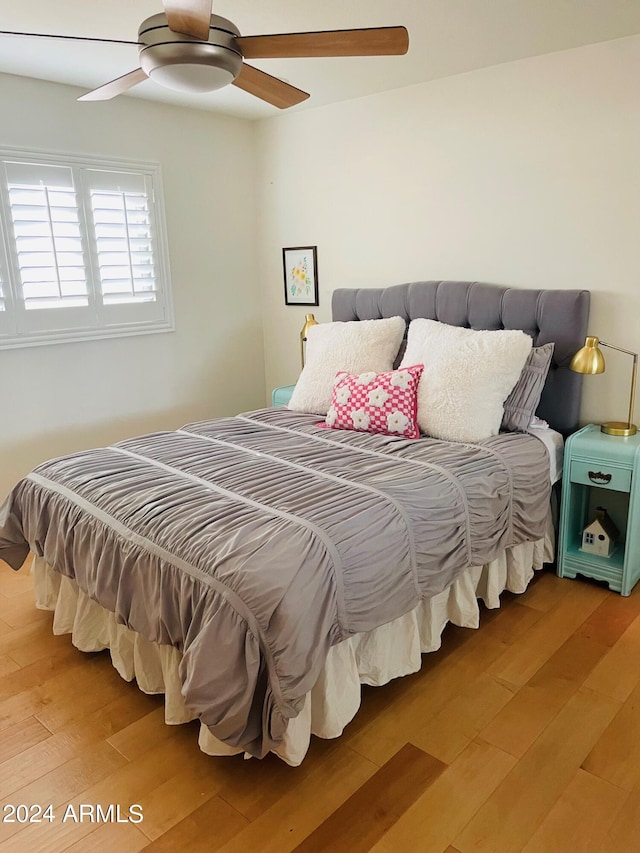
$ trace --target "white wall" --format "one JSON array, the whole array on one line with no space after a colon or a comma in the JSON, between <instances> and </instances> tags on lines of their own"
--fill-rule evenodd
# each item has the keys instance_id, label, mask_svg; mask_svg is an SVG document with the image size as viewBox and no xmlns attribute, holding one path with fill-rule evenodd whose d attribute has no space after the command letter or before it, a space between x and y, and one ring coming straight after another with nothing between
<instances>
[{"instance_id":1,"label":"white wall","mask_svg":"<svg viewBox=\"0 0 640 853\"><path fill-rule=\"evenodd\" d=\"M640 350L640 37L633 37L507 64L315 110L286 115L261 122L259 156L260 266L263 278L267 388L295 381L299 368L298 339L305 308L284 307L280 247L318 244L320 298L317 319L330 320L330 294L335 287L376 287L416 280L467 279L524 287L587 288L592 292L590 332L627 349ZM585 379L583 421L626 418L631 358L607 353L607 374Z\"/></svg>"},{"instance_id":2,"label":"white wall","mask_svg":"<svg viewBox=\"0 0 640 853\"><path fill-rule=\"evenodd\" d=\"M281 247L314 244L319 246L320 319L330 320L330 292L337 286L380 286L418 279L472 279L524 287L587 288L592 292L591 332L631 350L640 350L640 36L508 64L328 107L280 116L255 123L125 98L102 104L76 104L77 89L0 74L0 145L158 160L163 170L177 331L160 335L0 351L0 498L22 474L44 458L134 434L263 405L272 386L294 382L299 368L298 336L305 308L283 306ZM625 417L630 359L609 353L607 374L586 379L583 421ZM262 340L264 310L266 389Z\"/></svg>"},{"instance_id":3,"label":"white wall","mask_svg":"<svg viewBox=\"0 0 640 853\"><path fill-rule=\"evenodd\" d=\"M265 396L261 306L255 259L255 125L246 121L122 97L110 102L77 104L75 88L0 74L0 145L152 160L162 165L176 325L173 333L0 351L0 500L20 476L45 458L152 430L174 428L186 422L262 406Z\"/></svg>"}]
</instances>

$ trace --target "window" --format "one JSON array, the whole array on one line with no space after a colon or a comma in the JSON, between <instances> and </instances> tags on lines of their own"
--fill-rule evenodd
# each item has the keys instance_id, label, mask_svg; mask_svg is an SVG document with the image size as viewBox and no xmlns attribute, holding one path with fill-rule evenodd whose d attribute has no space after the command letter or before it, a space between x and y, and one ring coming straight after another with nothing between
<instances>
[{"instance_id":1,"label":"window","mask_svg":"<svg viewBox=\"0 0 640 853\"><path fill-rule=\"evenodd\" d=\"M173 327L169 275L159 169L156 165L116 161L94 161L50 155L0 150L0 347L15 346L94 337L117 336L169 330Z\"/></svg>"}]
</instances>

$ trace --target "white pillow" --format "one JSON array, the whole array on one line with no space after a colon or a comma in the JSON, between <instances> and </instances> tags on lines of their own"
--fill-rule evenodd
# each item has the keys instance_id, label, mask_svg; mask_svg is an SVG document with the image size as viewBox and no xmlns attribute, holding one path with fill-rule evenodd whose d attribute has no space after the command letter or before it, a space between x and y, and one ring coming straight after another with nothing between
<instances>
[{"instance_id":1,"label":"white pillow","mask_svg":"<svg viewBox=\"0 0 640 853\"><path fill-rule=\"evenodd\" d=\"M290 410L326 415L331 403L332 391L337 371L343 371L353 374L369 372L381 373L392 370L394 360L404 336L405 322L400 316L386 319L327 323L312 326L307 333L306 361L288 405Z\"/></svg>"},{"instance_id":2,"label":"white pillow","mask_svg":"<svg viewBox=\"0 0 640 853\"><path fill-rule=\"evenodd\" d=\"M532 337L519 330L478 331L452 326L428 319L415 319L410 323L406 350L401 367L423 364L424 369L418 390L418 423L421 430L430 436L444 440L474 442L498 434L503 415L503 403L517 382L532 346Z\"/></svg>"}]
</instances>

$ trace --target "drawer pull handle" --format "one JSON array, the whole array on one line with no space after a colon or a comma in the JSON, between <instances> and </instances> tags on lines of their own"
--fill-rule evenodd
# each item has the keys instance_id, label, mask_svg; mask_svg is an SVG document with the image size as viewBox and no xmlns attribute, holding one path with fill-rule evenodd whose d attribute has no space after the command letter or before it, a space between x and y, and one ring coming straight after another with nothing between
<instances>
[{"instance_id":1,"label":"drawer pull handle","mask_svg":"<svg viewBox=\"0 0 640 853\"><path fill-rule=\"evenodd\" d=\"M606 474L602 472L589 471L588 474L589 478L593 483L600 484L608 484L611 480L612 476L610 473Z\"/></svg>"}]
</instances>

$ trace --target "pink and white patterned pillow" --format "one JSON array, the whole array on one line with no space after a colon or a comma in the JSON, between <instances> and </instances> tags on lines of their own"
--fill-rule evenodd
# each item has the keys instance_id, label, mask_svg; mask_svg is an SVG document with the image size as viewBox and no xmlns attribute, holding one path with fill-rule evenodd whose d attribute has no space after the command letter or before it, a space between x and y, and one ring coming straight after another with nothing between
<instances>
[{"instance_id":1,"label":"pink and white patterned pillow","mask_svg":"<svg viewBox=\"0 0 640 853\"><path fill-rule=\"evenodd\" d=\"M372 433L401 436L405 438L416 439L420 437L417 421L417 387L424 368L422 364L382 373L368 372L356 375L341 371L336 374L330 405L325 422L328 427L339 429L347 429Z\"/></svg>"}]
</instances>

